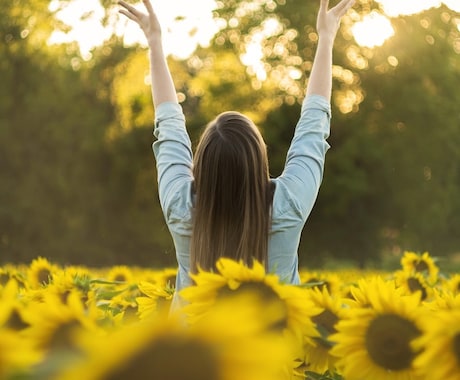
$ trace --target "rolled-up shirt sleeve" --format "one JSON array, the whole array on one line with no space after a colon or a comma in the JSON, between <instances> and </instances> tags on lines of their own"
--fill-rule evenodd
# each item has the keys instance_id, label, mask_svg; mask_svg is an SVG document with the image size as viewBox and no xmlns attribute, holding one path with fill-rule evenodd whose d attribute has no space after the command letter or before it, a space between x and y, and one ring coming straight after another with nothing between
<instances>
[{"instance_id":1,"label":"rolled-up shirt sleeve","mask_svg":"<svg viewBox=\"0 0 460 380\"><path fill-rule=\"evenodd\" d=\"M290 201L293 207L302 219L306 220L312 209L316 199L323 177L325 157L326 153L330 147L326 140L329 136L331 115L330 103L324 97L317 95L310 95L303 101L300 117L295 129L294 136L287 154L286 164L283 172L278 180L283 182L286 186L289 192Z\"/></svg>"},{"instance_id":2,"label":"rolled-up shirt sleeve","mask_svg":"<svg viewBox=\"0 0 460 380\"><path fill-rule=\"evenodd\" d=\"M158 180L158 187L160 203L166 217L168 213L175 194L179 191L179 188L192 181L192 168L193 156L190 139L186 129L185 119L182 108L179 104L171 102L166 102L160 104L156 109L154 135L157 138L152 147L156 161Z\"/></svg>"}]
</instances>

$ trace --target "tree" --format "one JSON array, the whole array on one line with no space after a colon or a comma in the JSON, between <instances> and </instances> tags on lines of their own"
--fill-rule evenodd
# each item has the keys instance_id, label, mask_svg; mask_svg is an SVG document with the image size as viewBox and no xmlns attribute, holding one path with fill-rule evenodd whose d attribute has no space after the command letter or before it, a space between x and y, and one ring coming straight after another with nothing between
<instances>
[{"instance_id":1,"label":"tree","mask_svg":"<svg viewBox=\"0 0 460 380\"><path fill-rule=\"evenodd\" d=\"M151 103L146 50L139 47L125 48L116 36L94 49L90 60L83 59L76 44L49 46L45 42L54 28L64 28L48 9L49 0L28 0L23 2L0 0L4 16L0 22L0 147L0 260L21 262L42 255L59 262L94 265L121 263L155 266L175 265L174 249L157 200L155 165L151 149L154 112ZM353 23L379 4L362 0L344 20L335 48L332 132L324 179L317 202L304 230L300 252L302 265L322 265L329 256L353 260L363 265L387 252L397 253L405 249L429 251L436 255L445 255L458 250L460 219L459 121L457 108L460 100L456 87L460 77L458 16L446 7L434 8L421 14L392 19L397 34L380 48L368 49L355 44L350 29ZM186 60L169 60L194 143L203 126L223 110L232 109L248 114L261 128L268 145L272 175L280 174L299 113L317 39L314 27L318 3L287 0L220 1L214 15L223 27L207 47L200 47Z\"/></svg>"}]
</instances>

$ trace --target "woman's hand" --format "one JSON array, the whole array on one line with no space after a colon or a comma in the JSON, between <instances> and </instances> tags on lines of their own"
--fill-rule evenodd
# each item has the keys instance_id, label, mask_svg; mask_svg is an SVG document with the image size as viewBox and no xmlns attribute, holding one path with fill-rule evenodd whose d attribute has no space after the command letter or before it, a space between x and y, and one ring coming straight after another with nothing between
<instances>
[{"instance_id":1,"label":"woman's hand","mask_svg":"<svg viewBox=\"0 0 460 380\"><path fill-rule=\"evenodd\" d=\"M355 0L342 0L334 7L328 10L329 0L321 0L320 7L317 19L317 31L320 39L324 38L330 41L334 40L340 25L340 21L342 17L348 10L354 4Z\"/></svg>"},{"instance_id":2,"label":"woman's hand","mask_svg":"<svg viewBox=\"0 0 460 380\"><path fill-rule=\"evenodd\" d=\"M122 7L119 12L137 23L140 27L144 33L150 46L150 44L154 42L156 43L161 40L161 27L157 17L149 0L142 0L147 10L147 14L144 13L136 9L136 8L122 0L119 0L118 3Z\"/></svg>"}]
</instances>

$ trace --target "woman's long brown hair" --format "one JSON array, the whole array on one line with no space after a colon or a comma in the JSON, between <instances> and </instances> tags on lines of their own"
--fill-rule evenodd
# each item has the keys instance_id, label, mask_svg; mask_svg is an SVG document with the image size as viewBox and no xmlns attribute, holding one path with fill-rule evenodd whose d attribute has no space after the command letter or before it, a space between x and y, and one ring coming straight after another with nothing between
<instances>
[{"instance_id":1,"label":"woman's long brown hair","mask_svg":"<svg viewBox=\"0 0 460 380\"><path fill-rule=\"evenodd\" d=\"M267 251L270 220L270 209L273 193L270 183L266 145L257 127L245 116L236 112L225 112L209 123L200 139L195 155L193 172L194 176L195 204L192 236L191 241L191 272L196 273L198 269L213 270L216 262L221 256L243 261L247 265L251 266L254 259L265 264L267 263Z\"/></svg>"}]
</instances>

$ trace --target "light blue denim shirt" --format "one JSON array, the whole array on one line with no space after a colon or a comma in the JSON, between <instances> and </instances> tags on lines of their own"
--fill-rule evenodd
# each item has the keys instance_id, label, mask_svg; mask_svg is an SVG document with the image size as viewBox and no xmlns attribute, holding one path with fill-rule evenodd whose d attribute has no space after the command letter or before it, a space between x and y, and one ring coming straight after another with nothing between
<instances>
[{"instance_id":1,"label":"light blue denim shirt","mask_svg":"<svg viewBox=\"0 0 460 380\"><path fill-rule=\"evenodd\" d=\"M298 257L298 247L302 230L315 202L323 175L325 155L330 146L326 140L329 136L331 112L328 100L318 95L310 95L303 101L301 113L288 153L283 173L279 177L271 179L275 185L272 209L272 220L268 248L268 271L277 274L282 282L299 284ZM189 276L190 260L189 246L192 228L192 214L194 199L192 188L193 179L192 172L192 154L191 142L185 126L185 119L180 104L169 102L158 105L156 110L154 135L157 139L153 144L153 151L156 159L160 202L166 222L173 239L178 263L178 272L176 280L176 291L192 284Z\"/></svg>"}]
</instances>

